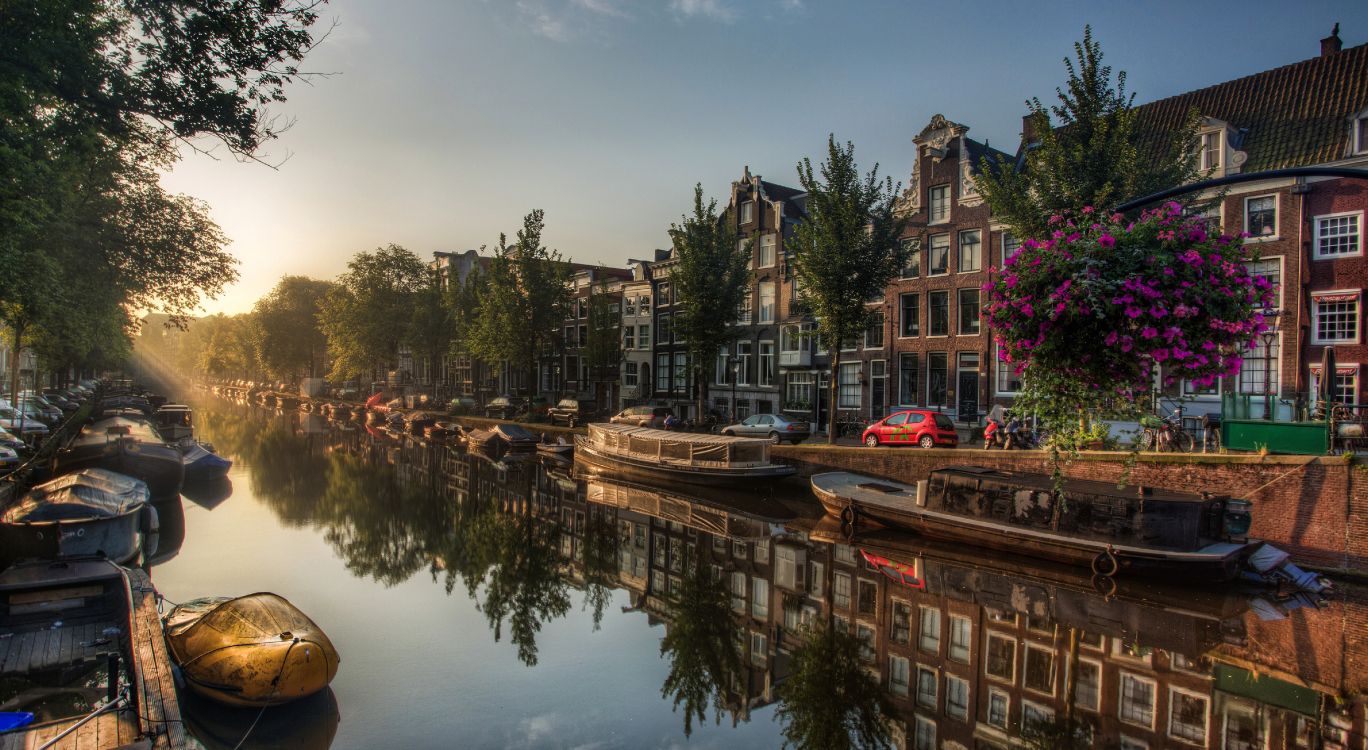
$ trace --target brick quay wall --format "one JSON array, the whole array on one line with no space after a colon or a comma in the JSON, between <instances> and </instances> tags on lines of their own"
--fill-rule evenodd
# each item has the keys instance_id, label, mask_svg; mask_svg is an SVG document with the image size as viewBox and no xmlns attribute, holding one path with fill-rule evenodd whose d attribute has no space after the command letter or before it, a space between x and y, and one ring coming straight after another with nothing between
<instances>
[{"instance_id":1,"label":"brick quay wall","mask_svg":"<svg viewBox=\"0 0 1368 750\"><path fill-rule=\"evenodd\" d=\"M1362 461L1337 456L1315 457L1302 456L1207 454L1137 454L1096 451L1061 457L1061 470L1066 477L1118 482L1193 492L1206 491L1248 499L1253 502L1252 536L1263 539L1291 553L1297 562L1323 568L1349 570L1368 575L1368 466ZM992 451L965 449L866 448L807 444L772 448L774 460L795 466L802 477L826 471L848 471L910 483L925 478L936 468L971 465L1006 470L1048 473L1053 469L1049 454L1039 451Z\"/></svg>"}]
</instances>

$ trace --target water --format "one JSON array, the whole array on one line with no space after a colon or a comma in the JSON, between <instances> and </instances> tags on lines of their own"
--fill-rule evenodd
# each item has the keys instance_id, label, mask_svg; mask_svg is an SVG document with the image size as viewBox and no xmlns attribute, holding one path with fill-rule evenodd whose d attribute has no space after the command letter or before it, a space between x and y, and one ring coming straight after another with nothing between
<instances>
[{"instance_id":1,"label":"water","mask_svg":"<svg viewBox=\"0 0 1368 750\"><path fill-rule=\"evenodd\" d=\"M211 399L197 406L197 433L235 461L227 486L187 488L185 501L162 511L162 540L151 571L157 588L171 601L269 590L285 596L323 627L343 657L332 691L302 704L269 710L244 747L334 748L551 747L778 747L783 742L776 685L792 673L803 626L828 615L867 640L863 655L895 710L895 738L909 746L1007 747L1028 720L1064 717L1068 688L1101 745L1277 748L1316 747L1346 725L1349 739L1362 744L1363 703L1335 699L1363 691L1368 609L1356 593L1312 607L1268 595L1252 604L1250 596L1128 585L1104 597L1083 574L888 535L847 546L807 495L658 491L607 481L574 481L567 466L499 463L322 419ZM728 637L741 645L745 669L724 693L721 723L710 707L686 739L683 716L661 692L672 665L692 662L661 653L662 637L709 622L702 604L677 609L669 592L689 590L691 560L720 581L714 604L740 611ZM232 747L257 715L191 703L196 732L212 746ZM680 653L708 653L712 644L685 641Z\"/></svg>"}]
</instances>

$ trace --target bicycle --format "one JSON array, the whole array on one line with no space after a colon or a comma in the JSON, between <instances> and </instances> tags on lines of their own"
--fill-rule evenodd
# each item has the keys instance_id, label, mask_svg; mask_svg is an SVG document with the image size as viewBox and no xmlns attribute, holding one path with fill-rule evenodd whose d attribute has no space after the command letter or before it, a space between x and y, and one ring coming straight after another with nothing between
<instances>
[{"instance_id":1,"label":"bicycle","mask_svg":"<svg viewBox=\"0 0 1368 750\"><path fill-rule=\"evenodd\" d=\"M865 429L868 425L854 413L840 415L836 421L837 438L853 437L857 439L861 438Z\"/></svg>"},{"instance_id":2,"label":"bicycle","mask_svg":"<svg viewBox=\"0 0 1368 750\"><path fill-rule=\"evenodd\" d=\"M1194 437L1183 429L1181 404L1167 417L1148 415L1141 419L1142 433L1140 439L1140 450L1162 452L1170 451L1191 452L1195 446Z\"/></svg>"}]
</instances>

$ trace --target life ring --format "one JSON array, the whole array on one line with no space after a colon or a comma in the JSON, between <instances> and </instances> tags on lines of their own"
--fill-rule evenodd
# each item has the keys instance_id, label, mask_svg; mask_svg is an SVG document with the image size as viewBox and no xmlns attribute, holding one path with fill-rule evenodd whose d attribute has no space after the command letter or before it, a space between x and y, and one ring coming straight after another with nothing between
<instances>
[{"instance_id":1,"label":"life ring","mask_svg":"<svg viewBox=\"0 0 1368 750\"><path fill-rule=\"evenodd\" d=\"M1119 563L1110 546L1103 551L1098 553L1092 561L1091 566L1092 571L1095 575L1110 578L1116 575L1119 570Z\"/></svg>"}]
</instances>

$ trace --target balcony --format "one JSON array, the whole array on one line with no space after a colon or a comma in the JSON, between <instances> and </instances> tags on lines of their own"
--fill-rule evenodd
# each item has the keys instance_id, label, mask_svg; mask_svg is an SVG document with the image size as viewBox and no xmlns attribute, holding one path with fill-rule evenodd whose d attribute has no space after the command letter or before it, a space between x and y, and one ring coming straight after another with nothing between
<instances>
[{"instance_id":1,"label":"balcony","mask_svg":"<svg viewBox=\"0 0 1368 750\"><path fill-rule=\"evenodd\" d=\"M806 349L797 351L781 351L779 354L779 366L794 368L810 367L812 359L811 351Z\"/></svg>"}]
</instances>

